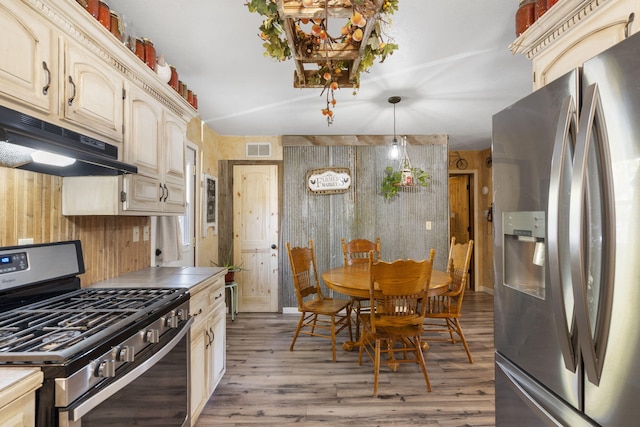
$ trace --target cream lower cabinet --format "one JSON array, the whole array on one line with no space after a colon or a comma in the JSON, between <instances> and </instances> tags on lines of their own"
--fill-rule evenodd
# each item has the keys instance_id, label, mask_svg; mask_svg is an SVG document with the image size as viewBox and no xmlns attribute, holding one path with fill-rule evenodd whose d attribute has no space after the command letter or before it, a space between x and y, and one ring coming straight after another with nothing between
<instances>
[{"instance_id":1,"label":"cream lower cabinet","mask_svg":"<svg viewBox=\"0 0 640 427\"><path fill-rule=\"evenodd\" d=\"M191 361L190 365L191 395L191 424L194 425L198 417L226 371L226 317L224 283L224 272L215 276L210 280L191 289L190 311L195 320L191 327Z\"/></svg>"},{"instance_id":2,"label":"cream lower cabinet","mask_svg":"<svg viewBox=\"0 0 640 427\"><path fill-rule=\"evenodd\" d=\"M43 375L41 371L33 369L11 368L3 368L0 372L0 409L0 426L5 427L31 427L35 426L36 391L42 385Z\"/></svg>"},{"instance_id":3,"label":"cream lower cabinet","mask_svg":"<svg viewBox=\"0 0 640 427\"><path fill-rule=\"evenodd\" d=\"M54 81L57 77L57 59L53 43L52 31L49 25L42 19L28 6L19 0L1 0L0 5L0 26L2 33L0 41L0 98L3 104L24 111L33 110L48 115L55 104L57 95L57 85Z\"/></svg>"}]
</instances>

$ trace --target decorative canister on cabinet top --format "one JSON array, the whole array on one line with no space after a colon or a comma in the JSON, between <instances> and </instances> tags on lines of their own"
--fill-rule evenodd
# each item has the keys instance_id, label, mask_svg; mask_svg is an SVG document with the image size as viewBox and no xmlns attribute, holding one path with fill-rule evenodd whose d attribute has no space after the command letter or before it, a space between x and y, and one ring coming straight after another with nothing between
<instances>
[{"instance_id":1,"label":"decorative canister on cabinet top","mask_svg":"<svg viewBox=\"0 0 640 427\"><path fill-rule=\"evenodd\" d=\"M515 19L516 23L516 37L518 37L535 22L535 8L536 0L521 0L518 10L517 10Z\"/></svg>"},{"instance_id":2,"label":"decorative canister on cabinet top","mask_svg":"<svg viewBox=\"0 0 640 427\"><path fill-rule=\"evenodd\" d=\"M152 41L148 38L144 38L142 39L144 46L144 60L147 65L150 68L155 71L156 67L156 51Z\"/></svg>"},{"instance_id":3,"label":"decorative canister on cabinet top","mask_svg":"<svg viewBox=\"0 0 640 427\"><path fill-rule=\"evenodd\" d=\"M113 35L120 41L123 42L123 28L120 16L116 12L112 10L110 12L110 21L111 25L110 30Z\"/></svg>"},{"instance_id":4,"label":"decorative canister on cabinet top","mask_svg":"<svg viewBox=\"0 0 640 427\"><path fill-rule=\"evenodd\" d=\"M536 0L535 6L534 9L534 21L538 20L547 10L548 8L548 0Z\"/></svg>"},{"instance_id":5,"label":"decorative canister on cabinet top","mask_svg":"<svg viewBox=\"0 0 640 427\"><path fill-rule=\"evenodd\" d=\"M98 19L99 13L99 0L84 0L80 3L84 5L88 13L90 13L94 18Z\"/></svg>"},{"instance_id":6,"label":"decorative canister on cabinet top","mask_svg":"<svg viewBox=\"0 0 640 427\"><path fill-rule=\"evenodd\" d=\"M179 80L177 71L175 67L176 66L170 65L171 73L171 78L170 76L169 84L174 90L178 91L179 89Z\"/></svg>"},{"instance_id":7,"label":"decorative canister on cabinet top","mask_svg":"<svg viewBox=\"0 0 640 427\"><path fill-rule=\"evenodd\" d=\"M165 59L163 55L161 55L157 58L156 65L156 72L162 81L169 84L171 78L172 72L169 64L167 64Z\"/></svg>"},{"instance_id":8,"label":"decorative canister on cabinet top","mask_svg":"<svg viewBox=\"0 0 640 427\"><path fill-rule=\"evenodd\" d=\"M140 39L136 39L135 42L135 53L138 58L142 61L145 62L145 53L144 42Z\"/></svg>"},{"instance_id":9,"label":"decorative canister on cabinet top","mask_svg":"<svg viewBox=\"0 0 640 427\"><path fill-rule=\"evenodd\" d=\"M106 3L105 3L101 1L99 3L98 15L98 19L101 24L109 31L111 31L111 15L109 7Z\"/></svg>"}]
</instances>

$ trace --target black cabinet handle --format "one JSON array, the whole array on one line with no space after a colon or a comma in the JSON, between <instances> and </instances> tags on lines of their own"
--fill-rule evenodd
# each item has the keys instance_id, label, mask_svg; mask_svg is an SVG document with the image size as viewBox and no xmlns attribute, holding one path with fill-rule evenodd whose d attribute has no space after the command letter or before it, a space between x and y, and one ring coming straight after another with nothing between
<instances>
[{"instance_id":1,"label":"black cabinet handle","mask_svg":"<svg viewBox=\"0 0 640 427\"><path fill-rule=\"evenodd\" d=\"M47 95L51 82L51 73L47 66L46 62L44 60L42 63L43 68L47 75L47 80L45 85L42 90L43 94L46 95Z\"/></svg>"},{"instance_id":2,"label":"black cabinet handle","mask_svg":"<svg viewBox=\"0 0 640 427\"><path fill-rule=\"evenodd\" d=\"M71 106L76 96L76 86L72 78L72 76L68 76L68 78L69 82L73 89L73 93L71 97L68 100L68 105Z\"/></svg>"}]
</instances>

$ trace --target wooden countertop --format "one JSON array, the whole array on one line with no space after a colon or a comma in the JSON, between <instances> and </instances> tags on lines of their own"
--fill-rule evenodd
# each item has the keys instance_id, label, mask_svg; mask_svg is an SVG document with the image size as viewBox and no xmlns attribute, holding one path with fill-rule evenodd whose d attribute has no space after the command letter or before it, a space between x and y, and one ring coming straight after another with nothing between
<instances>
[{"instance_id":1,"label":"wooden countertop","mask_svg":"<svg viewBox=\"0 0 640 427\"><path fill-rule=\"evenodd\" d=\"M222 275L226 273L227 269L218 267L151 267L144 269L129 273L110 279L89 285L90 288L125 288L129 287L136 288L175 288L179 287L192 288L205 281L218 275Z\"/></svg>"},{"instance_id":2,"label":"wooden countertop","mask_svg":"<svg viewBox=\"0 0 640 427\"><path fill-rule=\"evenodd\" d=\"M39 368L28 368L17 367L13 368L0 368L0 409L20 397L41 387L43 380L43 374Z\"/></svg>"}]
</instances>

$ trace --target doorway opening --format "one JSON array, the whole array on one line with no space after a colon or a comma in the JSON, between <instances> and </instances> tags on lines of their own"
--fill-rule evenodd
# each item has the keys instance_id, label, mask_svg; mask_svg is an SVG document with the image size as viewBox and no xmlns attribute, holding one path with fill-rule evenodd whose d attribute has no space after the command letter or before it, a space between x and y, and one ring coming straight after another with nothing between
<instances>
[{"instance_id":1,"label":"doorway opening","mask_svg":"<svg viewBox=\"0 0 640 427\"><path fill-rule=\"evenodd\" d=\"M473 255L469 269L469 279L468 288L475 290L477 287L476 278L480 276L477 270L479 266L477 259L477 240L475 236L477 228L476 202L477 200L477 175L476 171L467 171L455 172L453 171L449 173L449 227L450 233L449 240L454 236L457 243L465 243L471 240L475 241Z\"/></svg>"},{"instance_id":2,"label":"doorway opening","mask_svg":"<svg viewBox=\"0 0 640 427\"><path fill-rule=\"evenodd\" d=\"M219 165L219 190L220 202L218 206L219 229L218 248L219 254L233 254L233 262L247 269L236 275L235 280L238 284L240 311L277 312L281 310L280 296L281 292L278 275L282 258L279 242L280 219L279 214L282 210L282 200L280 193L282 186L282 161L220 160ZM266 215L263 210L268 204L275 215ZM246 182L236 183L233 176L239 173L235 178ZM253 214L247 217L247 209L253 210ZM272 193L275 199L265 196ZM243 200L245 191L249 195ZM274 203L278 208L273 208Z\"/></svg>"}]
</instances>

